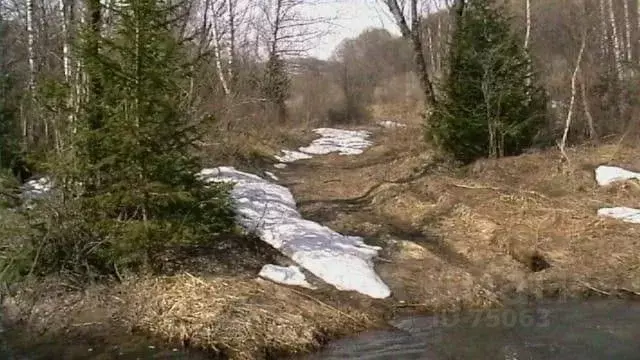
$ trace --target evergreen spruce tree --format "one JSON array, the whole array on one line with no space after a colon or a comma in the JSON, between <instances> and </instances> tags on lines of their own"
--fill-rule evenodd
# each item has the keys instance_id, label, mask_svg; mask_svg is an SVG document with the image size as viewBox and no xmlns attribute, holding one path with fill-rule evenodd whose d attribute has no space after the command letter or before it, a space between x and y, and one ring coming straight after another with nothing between
<instances>
[{"instance_id":1,"label":"evergreen spruce tree","mask_svg":"<svg viewBox=\"0 0 640 360\"><path fill-rule=\"evenodd\" d=\"M216 235L232 226L232 213L226 185L207 185L196 176L201 166L193 153L194 145L201 131L187 117L189 104L180 85L191 66L185 62L186 57L172 30L177 8L161 0L125 0L114 3L118 21L109 39L99 36L93 23L83 34L83 48L81 54L90 83L89 90L93 92L82 107L74 143L74 160L65 170L66 183L83 184L81 191L66 194L72 201L68 204L83 221L72 220L73 226L61 225L57 240L48 244L56 255L49 259L55 263L41 262L43 266L90 264L93 270L103 271L120 267L145 265L153 253L170 245L191 242L211 242Z\"/></svg>"},{"instance_id":2,"label":"evergreen spruce tree","mask_svg":"<svg viewBox=\"0 0 640 360\"><path fill-rule=\"evenodd\" d=\"M431 118L427 120L427 137L460 161L467 163L481 157L495 157L518 154L531 145L544 124L546 101L543 89L535 83L531 69L531 61L520 38L511 31L505 8L497 5L494 0L469 0L453 34L449 57L449 73L443 84L443 93Z\"/></svg>"}]
</instances>

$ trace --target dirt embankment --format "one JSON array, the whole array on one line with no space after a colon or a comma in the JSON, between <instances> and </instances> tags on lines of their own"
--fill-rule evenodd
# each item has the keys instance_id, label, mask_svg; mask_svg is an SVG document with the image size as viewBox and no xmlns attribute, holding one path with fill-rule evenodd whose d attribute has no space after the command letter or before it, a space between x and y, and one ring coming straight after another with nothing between
<instances>
[{"instance_id":1,"label":"dirt embankment","mask_svg":"<svg viewBox=\"0 0 640 360\"><path fill-rule=\"evenodd\" d=\"M640 171L637 149L614 145L569 150L570 165L554 150L498 160L481 161L463 169L447 168L421 143L418 126L401 129L376 130L375 146L359 156L330 155L296 163L276 173L296 196L304 216L345 233L360 235L385 248L376 269L394 292L392 298L381 301L323 286L317 291L280 286L254 278L262 264L288 262L259 240L229 239L228 250L217 248L182 254L168 254L164 260L167 275L134 280L121 284L94 286L85 291L74 290L72 285L51 285L23 286L21 292L3 302L11 320L19 320L44 333L84 336L106 329L118 329L145 334L175 344L207 349L223 358L248 359L274 358L315 349L328 339L383 325L385 320L400 312L439 312L499 306L513 298L540 298L544 296L579 297L594 294L636 296L640 290L640 226L595 217L596 209L605 206L637 206L640 199L640 185L632 182L601 188L594 183L593 170L597 164L611 163ZM241 241L243 246L230 245Z\"/></svg>"}]
</instances>

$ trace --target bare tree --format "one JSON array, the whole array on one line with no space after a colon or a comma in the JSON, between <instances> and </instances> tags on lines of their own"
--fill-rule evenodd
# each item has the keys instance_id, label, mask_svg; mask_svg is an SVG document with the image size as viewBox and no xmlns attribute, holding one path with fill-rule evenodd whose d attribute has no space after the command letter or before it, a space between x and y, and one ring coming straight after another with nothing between
<instances>
[{"instance_id":1,"label":"bare tree","mask_svg":"<svg viewBox=\"0 0 640 360\"><path fill-rule=\"evenodd\" d=\"M331 22L325 17L312 15L311 9L315 3L314 1L296 0L260 0L257 5L258 14L256 30L266 46L266 51L267 60L263 86L264 95L277 107L279 120L287 120L285 101L288 97L289 83L289 77L287 73L286 59L305 55L314 45L317 39L327 32L326 27Z\"/></svg>"},{"instance_id":2,"label":"bare tree","mask_svg":"<svg viewBox=\"0 0 640 360\"><path fill-rule=\"evenodd\" d=\"M599 0L600 19L601 39L601 52L604 58L609 52L609 45L610 47L609 38L609 28L607 24L606 5L605 0Z\"/></svg>"},{"instance_id":3,"label":"bare tree","mask_svg":"<svg viewBox=\"0 0 640 360\"><path fill-rule=\"evenodd\" d=\"M426 58L423 50L422 35L421 17L418 11L418 0L410 0L409 5L409 14L405 14L403 10L404 6L404 2L398 2L398 0L385 0L384 2L394 19L404 38L411 41L414 53L414 60L418 77L424 93L425 108L428 112L434 107L437 101L434 92L433 86L427 68ZM459 0L462 4L463 0Z\"/></svg>"},{"instance_id":4,"label":"bare tree","mask_svg":"<svg viewBox=\"0 0 640 360\"><path fill-rule=\"evenodd\" d=\"M607 0L609 20L611 29L611 40L613 48L614 62L614 67L617 80L622 78L623 67L622 63L623 59L622 52L622 48L618 34L617 27L616 18L612 0Z\"/></svg>"},{"instance_id":5,"label":"bare tree","mask_svg":"<svg viewBox=\"0 0 640 360\"><path fill-rule=\"evenodd\" d=\"M577 78L585 49L586 45L586 31L582 37L580 48L577 58L575 67L572 74L571 81L571 94L568 112L566 118L565 125L562 138L559 144L560 149L563 154L566 157L565 149L569 131L571 126L572 118L575 104L577 88Z\"/></svg>"},{"instance_id":6,"label":"bare tree","mask_svg":"<svg viewBox=\"0 0 640 360\"><path fill-rule=\"evenodd\" d=\"M630 62L632 60L631 29L630 20L629 7L628 0L622 0L624 12L624 17L625 39L625 59Z\"/></svg>"},{"instance_id":7,"label":"bare tree","mask_svg":"<svg viewBox=\"0 0 640 360\"><path fill-rule=\"evenodd\" d=\"M29 69L28 78L28 86L29 98L31 102L30 106L32 106L35 94L36 80L36 73L35 36L34 19L35 9L33 0L27 0L26 16L27 48ZM22 123L22 130L23 140L26 141L30 135L28 131L28 122L27 118L23 116Z\"/></svg>"},{"instance_id":8,"label":"bare tree","mask_svg":"<svg viewBox=\"0 0 640 360\"><path fill-rule=\"evenodd\" d=\"M222 65L222 59L221 44L222 38L219 29L220 28L219 21L219 17L214 10L213 16L211 18L212 23L211 27L213 36L213 45L215 58L215 62L218 74L218 77L222 86L223 90L226 95L229 95L231 91L229 87L225 72ZM206 0L205 5L204 13L205 25L207 20L208 16L207 16L210 10L211 0Z\"/></svg>"},{"instance_id":9,"label":"bare tree","mask_svg":"<svg viewBox=\"0 0 640 360\"><path fill-rule=\"evenodd\" d=\"M229 39L227 48L228 64L227 73L228 71L228 81L232 84L234 83L235 75L235 71L236 41L236 29L237 7L237 0L226 0L227 8L227 12Z\"/></svg>"},{"instance_id":10,"label":"bare tree","mask_svg":"<svg viewBox=\"0 0 640 360\"><path fill-rule=\"evenodd\" d=\"M524 44L524 48L528 50L529 46L530 37L531 31L531 7L530 0L525 0L525 10L526 28Z\"/></svg>"}]
</instances>

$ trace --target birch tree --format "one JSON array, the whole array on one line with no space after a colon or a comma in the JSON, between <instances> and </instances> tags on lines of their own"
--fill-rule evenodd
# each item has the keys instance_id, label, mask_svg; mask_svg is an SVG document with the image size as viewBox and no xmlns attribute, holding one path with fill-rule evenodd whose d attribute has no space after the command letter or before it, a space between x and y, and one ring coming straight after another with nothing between
<instances>
[{"instance_id":1,"label":"birch tree","mask_svg":"<svg viewBox=\"0 0 640 360\"><path fill-rule=\"evenodd\" d=\"M384 3L394 19L396 24L404 38L411 42L413 48L416 71L424 94L425 109L428 113L437 103L432 82L427 69L426 57L423 50L422 33L422 19L418 9L419 7L418 0L409 0L409 11L407 15L404 10L403 2L400 3L396 0L384 0ZM464 4L464 0L458 0L459 3Z\"/></svg>"},{"instance_id":2,"label":"birch tree","mask_svg":"<svg viewBox=\"0 0 640 360\"><path fill-rule=\"evenodd\" d=\"M530 37L531 31L531 7L530 0L525 0L525 15L526 27L524 44L524 48L528 50L529 46Z\"/></svg>"},{"instance_id":3,"label":"birch tree","mask_svg":"<svg viewBox=\"0 0 640 360\"><path fill-rule=\"evenodd\" d=\"M625 53L625 60L629 62L632 60L632 46L630 18L628 0L622 0L624 12L624 17L625 39L624 43L626 52Z\"/></svg>"},{"instance_id":4,"label":"birch tree","mask_svg":"<svg viewBox=\"0 0 640 360\"><path fill-rule=\"evenodd\" d=\"M612 0L607 0L607 7L609 19L609 23L611 30L611 42L613 47L614 65L615 75L618 80L622 79L623 71L623 60L622 47L620 41L618 33L615 13Z\"/></svg>"},{"instance_id":5,"label":"birch tree","mask_svg":"<svg viewBox=\"0 0 640 360\"><path fill-rule=\"evenodd\" d=\"M27 0L26 7L26 21L27 43L28 69L28 91L29 107L33 106L34 102L36 82L35 36L34 19L35 9L34 4L34 0ZM23 139L26 143L30 135L28 131L28 119L23 116L22 123L22 133Z\"/></svg>"},{"instance_id":6,"label":"birch tree","mask_svg":"<svg viewBox=\"0 0 640 360\"><path fill-rule=\"evenodd\" d=\"M288 96L290 80L286 68L286 58L304 56L315 44L318 39L328 31L322 28L329 24L329 18L313 15L310 10L313 6L313 2L302 0L261 0L257 6L260 15L260 19L257 30L266 44L267 63L263 83L263 94L277 107L278 118L282 121L287 119L285 100Z\"/></svg>"}]
</instances>

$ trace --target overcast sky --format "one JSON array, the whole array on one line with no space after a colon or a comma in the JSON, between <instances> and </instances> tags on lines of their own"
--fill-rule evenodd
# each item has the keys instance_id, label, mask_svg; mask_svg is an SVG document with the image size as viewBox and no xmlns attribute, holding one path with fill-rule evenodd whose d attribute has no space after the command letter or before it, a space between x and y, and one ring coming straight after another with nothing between
<instances>
[{"instance_id":1,"label":"overcast sky","mask_svg":"<svg viewBox=\"0 0 640 360\"><path fill-rule=\"evenodd\" d=\"M345 38L354 38L364 30L371 27L384 28L395 34L400 35L389 15L380 4L379 0L339 0L337 1L329 1L325 4L315 5L309 9L313 15L331 18L335 18L331 27L331 33L318 41L318 46L311 50L309 55L322 59L329 58L336 46Z\"/></svg>"}]
</instances>

